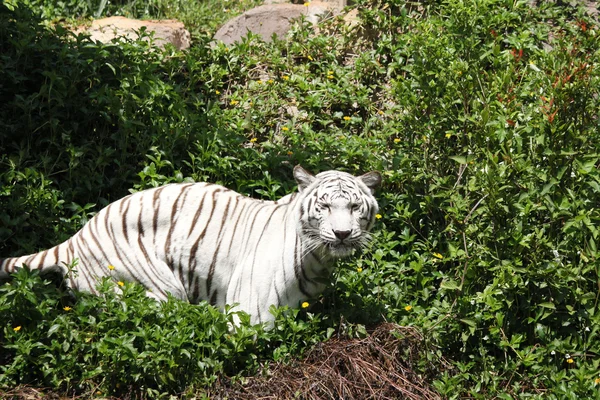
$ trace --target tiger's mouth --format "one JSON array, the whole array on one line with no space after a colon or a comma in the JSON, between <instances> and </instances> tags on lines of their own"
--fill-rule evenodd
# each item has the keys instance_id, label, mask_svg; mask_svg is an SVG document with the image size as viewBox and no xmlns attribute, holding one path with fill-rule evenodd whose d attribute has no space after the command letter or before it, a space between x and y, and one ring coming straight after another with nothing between
<instances>
[{"instance_id":1,"label":"tiger's mouth","mask_svg":"<svg viewBox=\"0 0 600 400\"><path fill-rule=\"evenodd\" d=\"M332 256L336 258L342 258L350 256L354 251L357 247L355 243L341 242L328 242L326 246Z\"/></svg>"}]
</instances>

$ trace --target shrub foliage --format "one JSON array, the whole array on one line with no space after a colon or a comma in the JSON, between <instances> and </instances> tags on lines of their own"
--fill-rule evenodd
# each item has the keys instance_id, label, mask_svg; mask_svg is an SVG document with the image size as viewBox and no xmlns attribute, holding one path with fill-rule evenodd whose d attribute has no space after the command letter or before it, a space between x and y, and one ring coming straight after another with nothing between
<instances>
[{"instance_id":1,"label":"shrub foliage","mask_svg":"<svg viewBox=\"0 0 600 400\"><path fill-rule=\"evenodd\" d=\"M356 173L376 168L384 172L385 184L378 196L382 210L372 247L360 257L341 263L325 296L312 300L310 310L278 312L278 325L272 332L243 324L239 330L228 330L231 313L221 314L207 305L191 306L174 300L159 304L145 298L141 288L128 285L117 295L110 280L101 283L102 296L76 294L74 299L25 269L0 288L0 388L29 383L71 392L150 395L197 392L221 377L255 373L269 360L286 361L333 334L355 337L367 334L365 328L387 321L419 329L426 347L416 365L442 397L509 398L590 398L598 396L600 353L598 304L600 283L597 245L600 217L600 122L598 23L582 10L565 3L498 0L446 1L363 0L357 4L361 21L351 30L339 18L322 21L317 35L306 21L297 22L288 39L266 43L251 35L235 46L214 45L198 25L189 51L158 50L141 40L115 44L96 44L59 27L47 27L25 2L0 5L0 254L11 257L49 247L71 236L101 207L131 191L186 180L217 182L256 197L277 198L293 189L291 170L296 163L317 171L334 168ZM74 17L84 1L41 7L46 16ZM110 6L113 14L137 6L138 2ZM188 17L210 12L199 6L183 14ZM149 15L174 16L165 8ZM98 10L103 1L86 6Z\"/></svg>"}]
</instances>

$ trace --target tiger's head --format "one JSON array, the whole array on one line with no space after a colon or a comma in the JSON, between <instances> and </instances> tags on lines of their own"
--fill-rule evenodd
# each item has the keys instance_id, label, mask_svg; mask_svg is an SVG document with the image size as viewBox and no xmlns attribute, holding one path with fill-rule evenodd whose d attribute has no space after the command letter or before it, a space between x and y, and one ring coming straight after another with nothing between
<instances>
[{"instance_id":1,"label":"tiger's head","mask_svg":"<svg viewBox=\"0 0 600 400\"><path fill-rule=\"evenodd\" d=\"M320 248L324 249L326 254L335 258L349 256L354 250L365 246L370 238L369 231L373 226L378 209L378 204L373 195L375 190L381 183L382 178L379 172L373 171L357 177L347 173L338 171L325 171L314 176L300 166L295 166L294 171L294 176L298 184L299 191L302 195L301 214L301 228L303 233L308 239L308 251Z\"/></svg>"}]
</instances>

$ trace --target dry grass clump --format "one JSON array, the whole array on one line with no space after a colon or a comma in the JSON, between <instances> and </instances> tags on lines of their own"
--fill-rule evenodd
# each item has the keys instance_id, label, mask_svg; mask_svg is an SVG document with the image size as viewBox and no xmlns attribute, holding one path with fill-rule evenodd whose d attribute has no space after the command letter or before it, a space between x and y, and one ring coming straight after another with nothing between
<instances>
[{"instance_id":1,"label":"dry grass clump","mask_svg":"<svg viewBox=\"0 0 600 400\"><path fill-rule=\"evenodd\" d=\"M222 383L211 395L219 398L240 399L286 399L297 398L310 400L323 399L379 399L440 399L440 397L421 376L413 370L422 349L423 338L415 328L386 323L379 326L365 339L332 339L309 350L305 358L291 363L271 365L269 370L262 376L250 377L243 383Z\"/></svg>"}]
</instances>

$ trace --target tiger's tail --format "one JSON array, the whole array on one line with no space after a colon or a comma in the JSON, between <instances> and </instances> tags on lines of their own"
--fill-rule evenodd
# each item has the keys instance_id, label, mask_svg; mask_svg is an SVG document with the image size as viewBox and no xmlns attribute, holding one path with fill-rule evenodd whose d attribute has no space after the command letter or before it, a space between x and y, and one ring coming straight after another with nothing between
<instances>
[{"instance_id":1,"label":"tiger's tail","mask_svg":"<svg viewBox=\"0 0 600 400\"><path fill-rule=\"evenodd\" d=\"M0 279L4 279L24 265L28 266L32 270L40 270L40 272L59 272L64 275L68 272L68 267L74 259L74 251L70 243L71 239L47 250L32 254L18 257L0 259Z\"/></svg>"}]
</instances>

